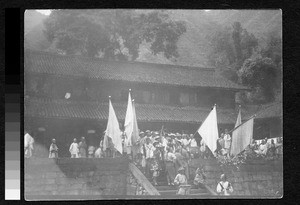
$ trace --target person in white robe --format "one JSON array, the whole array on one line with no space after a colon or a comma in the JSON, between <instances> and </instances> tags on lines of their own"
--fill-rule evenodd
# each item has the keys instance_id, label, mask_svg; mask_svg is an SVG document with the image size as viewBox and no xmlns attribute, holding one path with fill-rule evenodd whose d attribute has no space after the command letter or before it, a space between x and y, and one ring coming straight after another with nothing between
<instances>
[{"instance_id":1,"label":"person in white robe","mask_svg":"<svg viewBox=\"0 0 300 205\"><path fill-rule=\"evenodd\" d=\"M70 146L69 151L71 155L71 158L77 158L79 157L78 153L79 155L79 150L77 140L75 137L73 140L73 142Z\"/></svg>"},{"instance_id":2,"label":"person in white robe","mask_svg":"<svg viewBox=\"0 0 300 205\"><path fill-rule=\"evenodd\" d=\"M52 142L49 149L49 158L58 158L58 148L56 144L56 140L54 139L52 139Z\"/></svg>"},{"instance_id":3,"label":"person in white robe","mask_svg":"<svg viewBox=\"0 0 300 205\"><path fill-rule=\"evenodd\" d=\"M230 134L229 134L227 129L225 129L225 133L223 138L224 140L224 150L225 148L228 153L229 148L230 150L231 142L231 138Z\"/></svg>"},{"instance_id":4,"label":"person in white robe","mask_svg":"<svg viewBox=\"0 0 300 205\"><path fill-rule=\"evenodd\" d=\"M188 185L188 180L184 173L185 171L186 170L182 167L181 166L178 170L178 173L175 178L174 181L175 184L179 186L178 187L177 195L188 195L190 192L190 185Z\"/></svg>"},{"instance_id":5,"label":"person in white robe","mask_svg":"<svg viewBox=\"0 0 300 205\"><path fill-rule=\"evenodd\" d=\"M34 140L32 136L27 132L25 130L26 135L25 133L24 140L24 148L25 158L29 158L33 155L32 154L34 148L33 146L34 144Z\"/></svg>"},{"instance_id":6,"label":"person in white robe","mask_svg":"<svg viewBox=\"0 0 300 205\"><path fill-rule=\"evenodd\" d=\"M229 194L233 192L233 188L231 184L231 182L230 184L227 180L227 178L225 174L222 174L220 178L221 181L218 183L217 188L217 193L220 193L218 194L226 196L231 195Z\"/></svg>"},{"instance_id":7,"label":"person in white robe","mask_svg":"<svg viewBox=\"0 0 300 205\"><path fill-rule=\"evenodd\" d=\"M143 149L140 151L144 152L142 154L144 155L146 164L145 169L146 175L149 176L150 176L150 172L151 164L154 158L154 152L155 148L151 142L151 139L147 137L146 140L146 144L143 145Z\"/></svg>"}]
</instances>

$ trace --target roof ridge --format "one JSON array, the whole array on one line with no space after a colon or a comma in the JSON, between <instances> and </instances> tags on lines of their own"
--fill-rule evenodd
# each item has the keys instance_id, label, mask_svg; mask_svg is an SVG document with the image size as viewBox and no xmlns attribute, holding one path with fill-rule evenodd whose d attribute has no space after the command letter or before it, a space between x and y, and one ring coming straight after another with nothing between
<instances>
[{"instance_id":1,"label":"roof ridge","mask_svg":"<svg viewBox=\"0 0 300 205\"><path fill-rule=\"evenodd\" d=\"M50 55L63 58L76 58L89 60L112 63L119 63L138 64L159 65L162 66L162 65L168 67L179 67L185 69L193 69L197 70L199 69L208 71L215 72L216 67L209 67L191 66L184 65L168 64L154 63L139 61L121 61L123 60L118 61L102 59L103 58L88 57L80 55L72 54L64 55L48 51L42 50L37 50L29 48L26 48L24 53L34 53L43 55L44 54Z\"/></svg>"},{"instance_id":2,"label":"roof ridge","mask_svg":"<svg viewBox=\"0 0 300 205\"><path fill-rule=\"evenodd\" d=\"M63 99L55 99L43 98L34 97L30 98L26 98L25 101L33 101L43 103L49 103L68 104L76 105L85 104L104 105L108 105L108 102L94 101L87 101L89 100L84 101L80 101ZM195 110L200 111L198 110L205 111L209 111L212 109L209 107L205 107L185 106L175 106L167 105L155 104L151 104L135 103L136 107L144 107L150 108L148 107L157 108L172 109L191 110ZM126 107L127 105L127 101L123 103L121 102L115 102L117 103L112 102L113 105L115 106L119 106ZM232 111L235 109L220 108L217 110L222 111Z\"/></svg>"},{"instance_id":3,"label":"roof ridge","mask_svg":"<svg viewBox=\"0 0 300 205\"><path fill-rule=\"evenodd\" d=\"M28 65L25 71L39 73L69 76L76 76L90 78L113 80L135 82L141 83L160 84L177 86L198 87L205 87L240 90L241 89L248 89L247 87L233 82L219 75L217 75L214 69L199 69L199 67L192 67L176 65L135 62L108 61L103 59L89 58L76 55L61 55L49 52L50 51L39 51L27 50L25 61L28 61Z\"/></svg>"}]
</instances>

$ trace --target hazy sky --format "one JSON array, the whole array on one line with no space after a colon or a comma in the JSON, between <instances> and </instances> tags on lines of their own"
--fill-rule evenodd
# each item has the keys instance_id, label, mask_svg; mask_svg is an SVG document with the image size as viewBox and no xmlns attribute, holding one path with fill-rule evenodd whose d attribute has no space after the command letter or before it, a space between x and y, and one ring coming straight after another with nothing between
<instances>
[{"instance_id":1,"label":"hazy sky","mask_svg":"<svg viewBox=\"0 0 300 205\"><path fill-rule=\"evenodd\" d=\"M51 11L52 10L36 10L36 11L41 13L45 15L50 15ZM211 10L204 10L205 12L209 12Z\"/></svg>"},{"instance_id":2,"label":"hazy sky","mask_svg":"<svg viewBox=\"0 0 300 205\"><path fill-rule=\"evenodd\" d=\"M45 15L50 15L51 11L52 10L36 10L36 11L41 13Z\"/></svg>"}]
</instances>

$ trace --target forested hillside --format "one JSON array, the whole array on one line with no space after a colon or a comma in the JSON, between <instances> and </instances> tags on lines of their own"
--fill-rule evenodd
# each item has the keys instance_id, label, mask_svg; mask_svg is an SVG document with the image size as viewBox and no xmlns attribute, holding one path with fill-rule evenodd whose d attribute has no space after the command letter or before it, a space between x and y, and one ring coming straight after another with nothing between
<instances>
[{"instance_id":1,"label":"forested hillside","mask_svg":"<svg viewBox=\"0 0 300 205\"><path fill-rule=\"evenodd\" d=\"M153 56L147 48L147 45L143 45L140 50L141 56L136 60L155 62L199 66L210 66L207 58L209 54L210 46L206 37L211 35L222 27L231 27L234 22L238 21L249 32L254 34L260 41L263 44L268 33L274 32L281 37L282 20L281 22L281 10L274 11L276 10L263 11L259 10L211 10L207 11L201 10L173 10L171 11L167 11L171 17L177 20L185 21L187 26L187 32L182 35L179 40L178 45L179 58L173 61L167 60L162 55ZM28 10L25 14L25 34L29 44L37 49L46 49L46 47L50 45L42 32L44 28L43 20L48 17L33 10Z\"/></svg>"},{"instance_id":2,"label":"forested hillside","mask_svg":"<svg viewBox=\"0 0 300 205\"><path fill-rule=\"evenodd\" d=\"M282 12L278 10L158 10L135 10L135 12L107 10L99 12L94 10L69 12L56 12L57 16L46 16L33 10L25 12L25 47L40 50L50 50L57 52L54 39L56 34L60 35L59 45L68 52L73 50L73 53L82 54L96 56L118 60L131 60L156 63L162 63L204 67L216 67L221 70L221 75L233 81L241 83L252 88L251 92L241 94L241 103L266 103L277 99L281 99L282 53ZM89 42L82 44L82 36L90 36L83 42ZM64 25L59 26L60 22L65 22ZM114 36L113 40L106 36ZM96 55L99 50L103 54Z\"/></svg>"}]
</instances>

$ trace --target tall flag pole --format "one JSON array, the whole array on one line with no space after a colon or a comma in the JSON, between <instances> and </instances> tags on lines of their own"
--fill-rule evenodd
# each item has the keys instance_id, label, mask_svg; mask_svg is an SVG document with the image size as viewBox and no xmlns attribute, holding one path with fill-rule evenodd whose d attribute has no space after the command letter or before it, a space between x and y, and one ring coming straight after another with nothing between
<instances>
[{"instance_id":1,"label":"tall flag pole","mask_svg":"<svg viewBox=\"0 0 300 205\"><path fill-rule=\"evenodd\" d=\"M122 144L122 133L119 127L119 123L116 116L114 109L111 102L111 98L109 95L109 113L107 127L105 131L103 147L104 151L108 148L108 138L111 138L114 148L122 154L123 153Z\"/></svg>"},{"instance_id":2,"label":"tall flag pole","mask_svg":"<svg viewBox=\"0 0 300 205\"><path fill-rule=\"evenodd\" d=\"M253 138L253 131L254 119L255 115L253 116L245 122L239 125L234 129L232 133L233 139L232 145L230 153L233 156L235 156L244 150L251 142Z\"/></svg>"},{"instance_id":3,"label":"tall flag pole","mask_svg":"<svg viewBox=\"0 0 300 205\"><path fill-rule=\"evenodd\" d=\"M128 100L127 108L126 112L125 121L124 125L125 131L124 130L126 137L124 143L124 147L128 148L126 150L129 155L131 153L131 149L130 148L132 145L132 140L131 140L133 129L133 113L132 106L131 93L131 89L129 89Z\"/></svg>"},{"instance_id":4,"label":"tall flag pole","mask_svg":"<svg viewBox=\"0 0 300 205\"><path fill-rule=\"evenodd\" d=\"M198 132L200 136L201 136L205 143L212 152L213 153L214 153L217 147L218 131L217 119L216 104L215 104L213 108L205 120L201 125L197 132Z\"/></svg>"}]
</instances>

